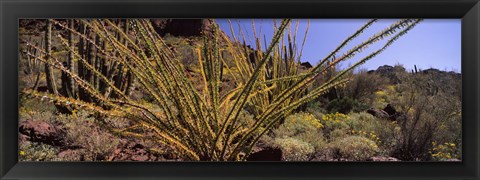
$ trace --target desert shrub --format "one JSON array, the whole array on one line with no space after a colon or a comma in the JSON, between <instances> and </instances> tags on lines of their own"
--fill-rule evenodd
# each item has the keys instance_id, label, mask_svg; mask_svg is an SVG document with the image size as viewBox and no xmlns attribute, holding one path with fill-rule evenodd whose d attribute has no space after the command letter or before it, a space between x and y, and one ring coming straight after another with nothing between
<instances>
[{"instance_id":1,"label":"desert shrub","mask_svg":"<svg viewBox=\"0 0 480 180\"><path fill-rule=\"evenodd\" d=\"M58 161L57 155L59 151L59 149L47 144L38 143L34 142L24 142L26 143L21 143L19 147L19 160L22 161Z\"/></svg>"},{"instance_id":2,"label":"desert shrub","mask_svg":"<svg viewBox=\"0 0 480 180\"><path fill-rule=\"evenodd\" d=\"M349 97L342 97L333 100L329 102L326 108L327 109L329 113L339 112L345 114L347 114L352 111L355 112L359 112L368 109L368 107L367 105Z\"/></svg>"},{"instance_id":3,"label":"desert shrub","mask_svg":"<svg viewBox=\"0 0 480 180\"><path fill-rule=\"evenodd\" d=\"M379 151L379 149L375 142L367 138L360 136L350 136L343 139L333 142L332 143L333 146L338 152L341 157L346 158L350 160L360 161L364 161L373 156Z\"/></svg>"},{"instance_id":4,"label":"desert shrub","mask_svg":"<svg viewBox=\"0 0 480 180\"><path fill-rule=\"evenodd\" d=\"M66 139L70 146L77 147L81 147L83 150L85 160L96 161L101 160L105 160L108 155L112 153L119 143L119 138L114 136L98 126L94 117L88 117L90 116L87 112L81 111L70 116L65 116L62 121L64 122L67 129L67 134Z\"/></svg>"},{"instance_id":5,"label":"desert shrub","mask_svg":"<svg viewBox=\"0 0 480 180\"><path fill-rule=\"evenodd\" d=\"M348 83L343 88L339 88L339 92L342 97L348 97L359 102L361 104L371 104L374 97L374 92L383 87L388 83L388 79L381 76L375 73L368 73L366 70L362 69L352 75L352 80Z\"/></svg>"},{"instance_id":6,"label":"desert shrub","mask_svg":"<svg viewBox=\"0 0 480 180\"><path fill-rule=\"evenodd\" d=\"M443 161L451 159L460 159L461 157L461 151L458 149L456 144L454 143L449 143L437 144L435 141L431 143L433 147L431 151L429 151L431 155L432 159L436 160Z\"/></svg>"},{"instance_id":7,"label":"desert shrub","mask_svg":"<svg viewBox=\"0 0 480 180\"><path fill-rule=\"evenodd\" d=\"M382 109L388 104L391 102L399 101L401 99L397 99L400 97L393 95L398 93L398 87L400 86L392 85L388 85L384 87L375 91L374 95L375 95L374 99L372 101L372 106L373 108Z\"/></svg>"},{"instance_id":8,"label":"desert shrub","mask_svg":"<svg viewBox=\"0 0 480 180\"><path fill-rule=\"evenodd\" d=\"M169 34L166 34L163 38L165 42L169 47L175 54L178 59L187 69L191 70L196 67L197 63L196 61L198 57L195 51L196 46L202 45L200 44L202 43L194 43L197 42L201 42L202 40L201 38L197 37L192 37L194 36L187 38L183 37L179 37L173 36Z\"/></svg>"},{"instance_id":9,"label":"desert shrub","mask_svg":"<svg viewBox=\"0 0 480 180\"><path fill-rule=\"evenodd\" d=\"M326 109L324 109L323 105L328 103L326 103L320 102L317 98L317 100L311 102L307 104L307 106L305 112L312 114L315 118L320 119L321 119L323 115L328 113Z\"/></svg>"},{"instance_id":10,"label":"desert shrub","mask_svg":"<svg viewBox=\"0 0 480 180\"><path fill-rule=\"evenodd\" d=\"M272 136L262 137L262 142L264 142L266 146L279 148L282 150L285 160L290 161L302 161L311 160L315 152L323 152L327 150L327 143L326 143L321 130L322 130L323 126L313 115L308 113L301 112L299 113L293 114L287 117L284 122L276 129L272 130Z\"/></svg>"},{"instance_id":11,"label":"desert shrub","mask_svg":"<svg viewBox=\"0 0 480 180\"><path fill-rule=\"evenodd\" d=\"M349 116L338 112L334 113L332 113L323 115L320 121L325 127L323 130L324 134L327 136L329 136L330 132L334 130L335 129L346 129L348 128L348 124L347 126L346 122L348 120Z\"/></svg>"},{"instance_id":12,"label":"desert shrub","mask_svg":"<svg viewBox=\"0 0 480 180\"><path fill-rule=\"evenodd\" d=\"M318 121L312 114L300 112L289 116L285 119L285 121L278 129L274 130L275 136L280 137L287 136L285 137L290 137L295 136L299 134L314 132L318 132L322 127L323 129L323 124Z\"/></svg>"},{"instance_id":13,"label":"desert shrub","mask_svg":"<svg viewBox=\"0 0 480 180\"><path fill-rule=\"evenodd\" d=\"M395 146L397 142L395 133L395 129L399 127L395 121L389 121L377 118L370 114L363 112L359 113L354 113L350 114L350 117L347 123L350 128L350 134L355 135L363 136L377 143L381 148L383 155L389 155Z\"/></svg>"},{"instance_id":14,"label":"desert shrub","mask_svg":"<svg viewBox=\"0 0 480 180\"><path fill-rule=\"evenodd\" d=\"M20 108L19 112L19 116L20 120L29 120L27 119L38 121L44 121L49 123L53 123L57 122L58 114L55 113L51 111L36 111L29 109L24 108Z\"/></svg>"},{"instance_id":15,"label":"desert shrub","mask_svg":"<svg viewBox=\"0 0 480 180\"><path fill-rule=\"evenodd\" d=\"M53 119L54 114L55 110L55 106L51 103L48 101L40 99L31 99L24 97L26 96L21 96L20 99L21 106L19 108L20 117L32 118L33 117L42 114L41 117L37 117L43 120L48 120Z\"/></svg>"},{"instance_id":16,"label":"desert shrub","mask_svg":"<svg viewBox=\"0 0 480 180\"><path fill-rule=\"evenodd\" d=\"M377 128L379 126L383 120L378 119L372 115L365 112L360 112L362 113L353 113L349 114L349 118L347 122L347 123L351 129L356 130L371 131L375 131Z\"/></svg>"},{"instance_id":17,"label":"desert shrub","mask_svg":"<svg viewBox=\"0 0 480 180\"><path fill-rule=\"evenodd\" d=\"M279 126L279 128L273 130L274 138L294 138L310 144L316 149L318 150L324 147L325 141L321 132L323 125L311 114L302 112L291 115L286 118L284 123Z\"/></svg>"},{"instance_id":18,"label":"desert shrub","mask_svg":"<svg viewBox=\"0 0 480 180\"><path fill-rule=\"evenodd\" d=\"M351 133L349 133L348 129L340 128L339 129L335 129L331 130L330 134L329 135L329 139L330 141L334 141L336 140L345 138L351 135Z\"/></svg>"},{"instance_id":19,"label":"desert shrub","mask_svg":"<svg viewBox=\"0 0 480 180\"><path fill-rule=\"evenodd\" d=\"M280 148L282 151L283 156L283 160L288 161L306 161L310 160L311 157L315 151L315 148L310 144L301 140L294 138L287 137L285 138L276 138L273 143L275 147Z\"/></svg>"}]
</instances>

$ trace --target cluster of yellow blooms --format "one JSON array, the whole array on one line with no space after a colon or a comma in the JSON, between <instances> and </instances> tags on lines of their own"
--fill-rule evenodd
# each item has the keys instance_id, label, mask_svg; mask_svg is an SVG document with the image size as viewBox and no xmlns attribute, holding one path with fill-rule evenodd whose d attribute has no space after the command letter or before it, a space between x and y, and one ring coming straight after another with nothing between
<instances>
[{"instance_id":1,"label":"cluster of yellow blooms","mask_svg":"<svg viewBox=\"0 0 480 180\"><path fill-rule=\"evenodd\" d=\"M297 123L306 124L310 126L312 126L318 129L322 128L325 126L314 117L314 115L307 113L300 113L293 116L293 117L288 119L284 124L288 130L289 129L292 127L295 127Z\"/></svg>"},{"instance_id":2,"label":"cluster of yellow blooms","mask_svg":"<svg viewBox=\"0 0 480 180\"><path fill-rule=\"evenodd\" d=\"M363 142L369 145L367 146L371 146L369 147L376 149L378 148L377 144L371 141L366 140Z\"/></svg>"},{"instance_id":3,"label":"cluster of yellow blooms","mask_svg":"<svg viewBox=\"0 0 480 180\"><path fill-rule=\"evenodd\" d=\"M454 157L453 153L456 147L456 144L452 143L437 144L435 141L432 142L433 148L431 151L429 151L432 157L438 159L450 159ZM434 152L436 153L433 153Z\"/></svg>"},{"instance_id":4,"label":"cluster of yellow blooms","mask_svg":"<svg viewBox=\"0 0 480 180\"><path fill-rule=\"evenodd\" d=\"M376 95L380 97L386 96L386 92L384 91L379 90L381 91L376 91L375 94Z\"/></svg>"},{"instance_id":5,"label":"cluster of yellow blooms","mask_svg":"<svg viewBox=\"0 0 480 180\"><path fill-rule=\"evenodd\" d=\"M323 116L322 117L322 121L328 122L331 121L329 122L334 122L339 123L349 118L349 116L338 112L335 113L327 114Z\"/></svg>"},{"instance_id":6,"label":"cluster of yellow blooms","mask_svg":"<svg viewBox=\"0 0 480 180\"><path fill-rule=\"evenodd\" d=\"M366 131L361 131L361 130L359 131L351 130L352 135L358 135L366 137L371 140L378 144L382 143L382 142L375 132L374 131L370 131L368 134Z\"/></svg>"},{"instance_id":7,"label":"cluster of yellow blooms","mask_svg":"<svg viewBox=\"0 0 480 180\"><path fill-rule=\"evenodd\" d=\"M318 121L312 114L308 114L305 118L305 122L306 121L310 124L311 124L315 127L319 129L324 127L323 124Z\"/></svg>"}]
</instances>

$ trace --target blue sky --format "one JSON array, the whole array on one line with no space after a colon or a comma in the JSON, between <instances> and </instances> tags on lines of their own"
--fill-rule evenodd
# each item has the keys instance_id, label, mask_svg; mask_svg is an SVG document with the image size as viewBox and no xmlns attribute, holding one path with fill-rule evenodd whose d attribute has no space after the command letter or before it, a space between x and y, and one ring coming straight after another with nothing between
<instances>
[{"instance_id":1,"label":"blue sky","mask_svg":"<svg viewBox=\"0 0 480 180\"><path fill-rule=\"evenodd\" d=\"M461 19L426 19L402 37L381 54L363 64L361 68L370 70L386 64L389 65L402 64L408 70L412 69L415 64L420 69L436 68L441 70L461 72ZM308 61L314 65L326 56L344 40L367 22L367 19L310 19L310 27L301 60L303 62ZM365 33L358 37L342 50L339 54L345 52L354 46L367 39L374 34L386 28L391 24L397 21L396 19L381 19L365 31ZM237 37L239 37L239 29L245 32L248 44L254 44L252 25L252 19L231 19L232 24ZM273 19L255 19L254 21L257 34L265 34L268 44L273 34ZM379 48L385 41L380 42L364 51L348 61L342 63L340 68L344 68L375 50ZM299 47L303 39L308 20L306 19L298 20L299 24L297 36L297 43ZM215 19L220 27L227 35L231 36L230 26L227 19ZM297 20L293 20L291 27L293 28Z\"/></svg>"}]
</instances>

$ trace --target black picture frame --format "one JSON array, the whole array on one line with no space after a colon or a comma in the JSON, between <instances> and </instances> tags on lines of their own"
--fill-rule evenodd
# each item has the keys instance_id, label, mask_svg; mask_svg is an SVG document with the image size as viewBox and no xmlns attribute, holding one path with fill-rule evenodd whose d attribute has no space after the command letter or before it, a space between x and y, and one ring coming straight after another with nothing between
<instances>
[{"instance_id":1,"label":"black picture frame","mask_svg":"<svg viewBox=\"0 0 480 180\"><path fill-rule=\"evenodd\" d=\"M296 0L151 0L35 0L0 0L0 52L1 56L0 67L0 179L171 179L445 179L480 179L479 109L480 42L480 0ZM276 162L18 162L18 74L18 18L153 18L161 18L367 18L462 18L462 59L463 107L463 162L304 162L300 163Z\"/></svg>"}]
</instances>

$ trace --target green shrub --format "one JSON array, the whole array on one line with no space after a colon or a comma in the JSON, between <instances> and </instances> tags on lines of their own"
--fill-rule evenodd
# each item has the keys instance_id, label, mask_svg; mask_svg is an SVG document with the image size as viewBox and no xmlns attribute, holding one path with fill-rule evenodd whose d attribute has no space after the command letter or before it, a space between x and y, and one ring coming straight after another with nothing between
<instances>
[{"instance_id":1,"label":"green shrub","mask_svg":"<svg viewBox=\"0 0 480 180\"><path fill-rule=\"evenodd\" d=\"M42 101L41 99L28 99L23 96L21 96L20 101L21 106L19 108L19 113L20 119L28 119L43 120L48 122L52 122L55 118L55 112L56 110L54 105L53 104L46 101Z\"/></svg>"},{"instance_id":2,"label":"green shrub","mask_svg":"<svg viewBox=\"0 0 480 180\"><path fill-rule=\"evenodd\" d=\"M274 143L274 146L281 149L283 154L283 160L288 161L306 161L310 160L311 157L315 151L315 148L310 144L306 142L294 138L290 138L289 137L285 138L276 138L273 143Z\"/></svg>"},{"instance_id":3,"label":"green shrub","mask_svg":"<svg viewBox=\"0 0 480 180\"><path fill-rule=\"evenodd\" d=\"M356 100L349 97L341 97L343 98L338 98L333 100L328 104L326 109L327 109L329 113L333 113L338 112L345 114L346 114L352 111L355 112L359 112L368 109L368 106Z\"/></svg>"},{"instance_id":4,"label":"green shrub","mask_svg":"<svg viewBox=\"0 0 480 180\"><path fill-rule=\"evenodd\" d=\"M356 135L365 137L375 142L381 147L381 154L387 156L391 154L396 145L397 141L395 138L395 128L399 128L395 121L390 121L379 119L370 114L363 112L360 113L354 113L350 114L350 117L347 123L350 128L350 135Z\"/></svg>"},{"instance_id":5,"label":"green shrub","mask_svg":"<svg viewBox=\"0 0 480 180\"><path fill-rule=\"evenodd\" d=\"M329 141L333 141L345 138L351 135L351 133L349 133L347 129L333 129L330 133L329 139L331 140Z\"/></svg>"},{"instance_id":6,"label":"green shrub","mask_svg":"<svg viewBox=\"0 0 480 180\"><path fill-rule=\"evenodd\" d=\"M67 129L67 135L66 140L73 146L81 146L84 150L84 159L92 161L105 160L108 155L116 148L119 143L119 138L115 137L111 134L100 128L95 122L95 118L89 117L88 113L82 111L75 114L64 118L64 122Z\"/></svg>"},{"instance_id":7,"label":"green shrub","mask_svg":"<svg viewBox=\"0 0 480 180\"><path fill-rule=\"evenodd\" d=\"M374 92L383 87L387 84L389 80L387 78L383 77L376 73L369 73L364 69L360 69L359 72L352 74L352 80L343 88L339 88L339 93L343 97L348 97L357 102L361 104L371 104L375 96Z\"/></svg>"},{"instance_id":8,"label":"green shrub","mask_svg":"<svg viewBox=\"0 0 480 180\"><path fill-rule=\"evenodd\" d=\"M21 108L19 110L19 116L20 120L27 120L29 119L37 121L42 121L50 123L52 123L56 122L59 115L55 114L54 112L48 111L36 111L31 109Z\"/></svg>"},{"instance_id":9,"label":"green shrub","mask_svg":"<svg viewBox=\"0 0 480 180\"><path fill-rule=\"evenodd\" d=\"M26 143L21 143L19 147L19 161L58 161L57 155L59 151L58 149L50 145L32 142L24 142Z\"/></svg>"},{"instance_id":10,"label":"green shrub","mask_svg":"<svg viewBox=\"0 0 480 180\"><path fill-rule=\"evenodd\" d=\"M373 156L379 151L379 149L375 142L367 138L359 136L349 136L349 137L342 139L332 143L333 146L338 152L341 157L346 158L350 160L360 161L364 161Z\"/></svg>"},{"instance_id":11,"label":"green shrub","mask_svg":"<svg viewBox=\"0 0 480 180\"><path fill-rule=\"evenodd\" d=\"M311 114L301 112L288 116L283 124L279 126L279 128L273 130L274 138L294 138L310 144L317 150L323 148L325 145L325 141L321 132L322 127L323 129L323 124Z\"/></svg>"},{"instance_id":12,"label":"green shrub","mask_svg":"<svg viewBox=\"0 0 480 180\"><path fill-rule=\"evenodd\" d=\"M430 152L432 159L440 161L443 161L451 159L460 159L461 157L461 153L458 149L456 144L454 143L449 143L437 144L436 142L432 142L432 146L433 146L432 150Z\"/></svg>"},{"instance_id":13,"label":"green shrub","mask_svg":"<svg viewBox=\"0 0 480 180\"><path fill-rule=\"evenodd\" d=\"M325 103L320 102L320 100L316 100L316 101L311 102L308 104L306 109L305 112L312 114L315 118L320 119L321 119L323 115L329 113L323 108L323 104L327 104Z\"/></svg>"},{"instance_id":14,"label":"green shrub","mask_svg":"<svg viewBox=\"0 0 480 180\"><path fill-rule=\"evenodd\" d=\"M349 114L349 118L350 117L346 122L351 129L356 130L370 131L374 131L378 129L378 126L381 126L381 121L384 121L379 119L378 119L372 115L365 112L360 112L362 113L355 113Z\"/></svg>"},{"instance_id":15,"label":"green shrub","mask_svg":"<svg viewBox=\"0 0 480 180\"><path fill-rule=\"evenodd\" d=\"M348 125L346 123L347 119L348 121L349 116L341 113L335 112L337 113L332 113L323 115L320 121L324 126L323 132L324 136L331 140L331 132L337 129L348 129Z\"/></svg>"},{"instance_id":16,"label":"green shrub","mask_svg":"<svg viewBox=\"0 0 480 180\"><path fill-rule=\"evenodd\" d=\"M323 124L311 114L302 112L288 116L285 120L285 121L278 129L274 130L275 136L277 137L281 137L285 136L287 137L291 137L295 136L299 134L317 132L321 129L323 128Z\"/></svg>"}]
</instances>

